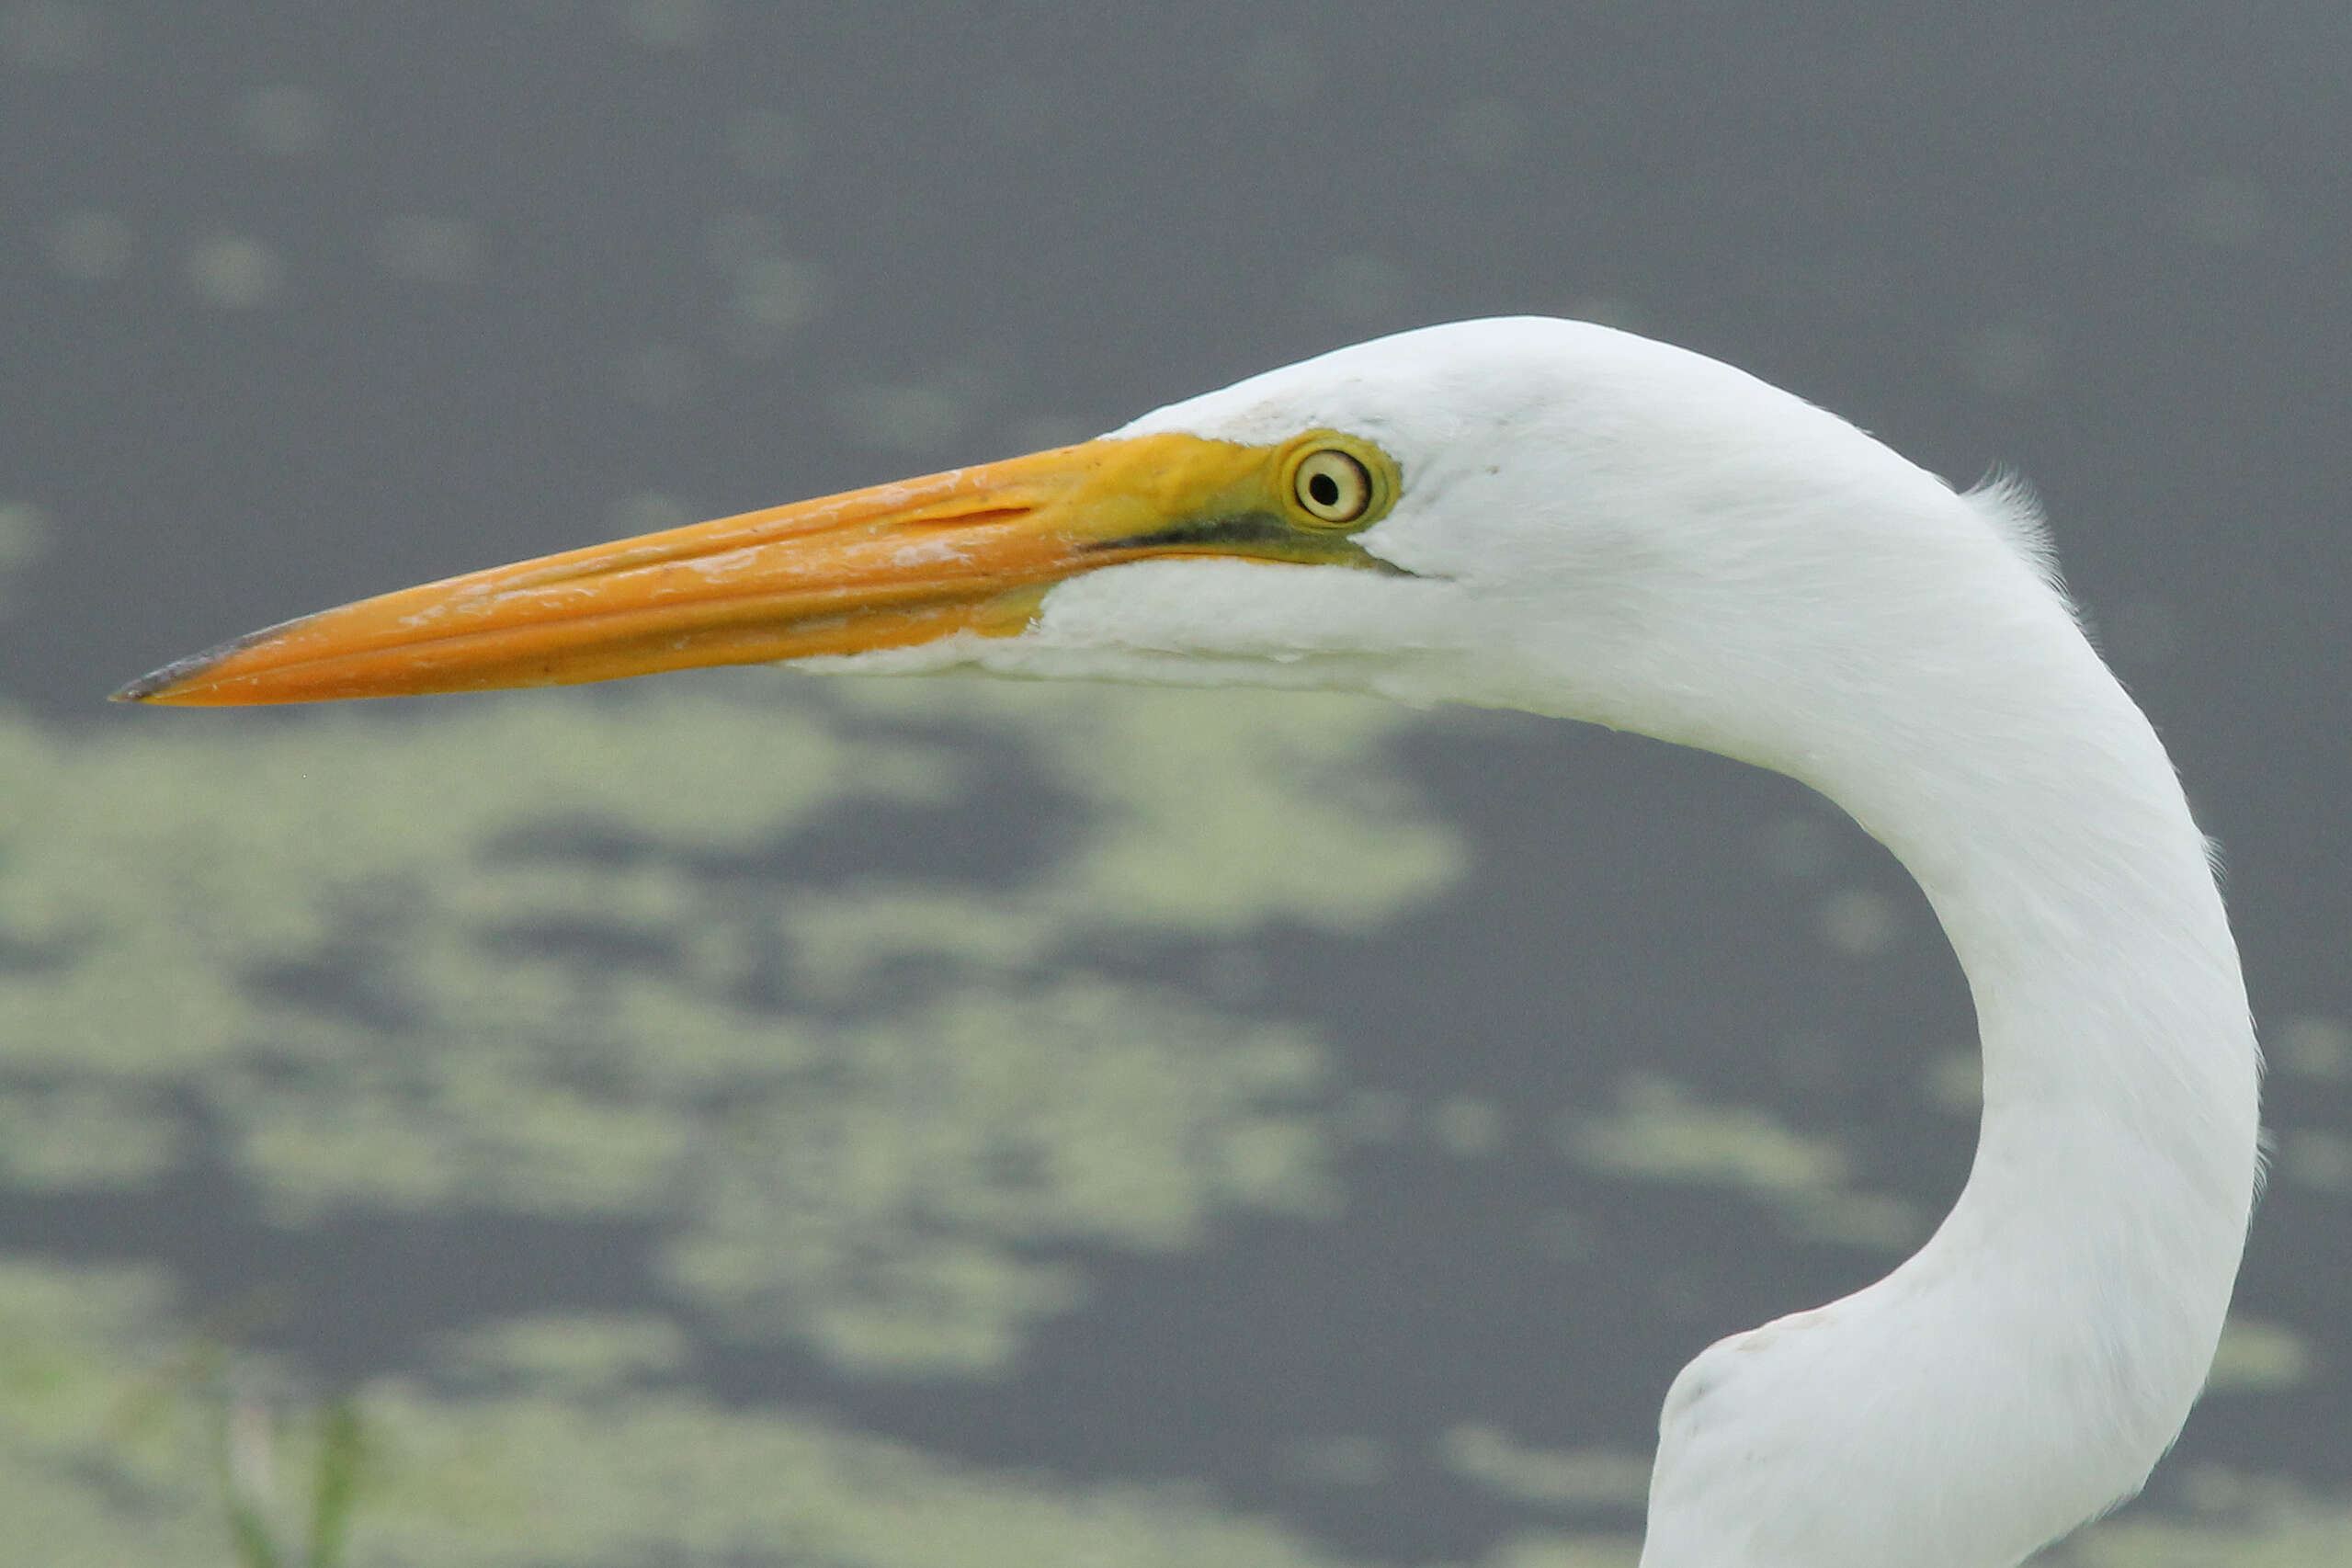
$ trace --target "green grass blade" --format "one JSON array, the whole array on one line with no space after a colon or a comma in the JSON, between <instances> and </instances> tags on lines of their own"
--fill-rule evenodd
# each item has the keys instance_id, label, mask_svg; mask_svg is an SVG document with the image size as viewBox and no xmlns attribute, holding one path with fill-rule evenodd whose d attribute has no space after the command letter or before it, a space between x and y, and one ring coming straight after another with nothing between
<instances>
[{"instance_id":1,"label":"green grass blade","mask_svg":"<svg viewBox=\"0 0 2352 1568\"><path fill-rule=\"evenodd\" d=\"M358 1492L364 1458L364 1437L356 1400L347 1392L331 1401L321 1414L317 1466L313 1490L308 1568L338 1568L347 1547L350 1515Z\"/></svg>"}]
</instances>

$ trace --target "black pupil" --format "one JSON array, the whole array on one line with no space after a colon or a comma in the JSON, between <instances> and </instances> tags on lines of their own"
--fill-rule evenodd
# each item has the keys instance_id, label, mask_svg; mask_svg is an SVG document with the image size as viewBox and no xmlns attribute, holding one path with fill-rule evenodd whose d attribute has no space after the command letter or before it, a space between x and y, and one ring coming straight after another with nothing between
<instances>
[{"instance_id":1,"label":"black pupil","mask_svg":"<svg viewBox=\"0 0 2352 1568\"><path fill-rule=\"evenodd\" d=\"M1329 507L1336 506L1340 497L1340 488L1335 479L1327 472L1319 472L1311 476L1308 483L1308 492L1311 499L1319 506Z\"/></svg>"}]
</instances>

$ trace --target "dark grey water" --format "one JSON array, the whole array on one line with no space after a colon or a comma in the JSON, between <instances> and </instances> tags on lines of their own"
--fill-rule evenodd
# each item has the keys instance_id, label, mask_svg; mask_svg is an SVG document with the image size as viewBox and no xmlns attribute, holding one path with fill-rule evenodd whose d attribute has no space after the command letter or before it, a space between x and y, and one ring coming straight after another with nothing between
<instances>
[{"instance_id":1,"label":"dark grey water","mask_svg":"<svg viewBox=\"0 0 2352 1568\"><path fill-rule=\"evenodd\" d=\"M386 1456L358 1534L363 1561L1572 1564L1619 1560L1665 1381L1708 1339L1875 1278L1958 1190L1971 1142L1967 994L1921 903L1887 857L1801 790L1706 756L1535 722L1159 694L848 687L760 676L657 680L634 693L257 718L104 711L118 681L240 629L472 565L1071 438L1251 370L1397 326L1509 310L1596 315L1721 356L1835 408L1957 479L2013 462L2044 493L2072 582L2225 848L2281 1140L2221 1380L2143 1503L2079 1549L2081 1562L2337 1562L2352 1549L2352 1423L2343 1413L2352 1133L2346 792L2352 22L2330 5L1964 19L1938 8L1316 6L801 8L703 3L187 6L24 0L0 6L1 544L10 564L0 800L0 1561L224 1561L201 1446L218 1400L283 1411L296 1471L302 1412L352 1386Z\"/></svg>"}]
</instances>

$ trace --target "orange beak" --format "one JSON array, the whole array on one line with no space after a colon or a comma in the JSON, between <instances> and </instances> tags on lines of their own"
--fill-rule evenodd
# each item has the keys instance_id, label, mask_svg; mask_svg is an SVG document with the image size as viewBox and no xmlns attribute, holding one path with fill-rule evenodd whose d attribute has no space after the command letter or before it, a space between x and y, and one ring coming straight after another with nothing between
<instances>
[{"instance_id":1,"label":"orange beak","mask_svg":"<svg viewBox=\"0 0 2352 1568\"><path fill-rule=\"evenodd\" d=\"M1213 553L1304 562L1377 563L1345 536L1297 527L1283 500L1286 468L1300 442L1256 448L1175 434L1088 443L574 551L396 592L285 623L170 665L115 693L119 700L182 705L243 705L582 683L700 665L759 663L910 646L960 632L1016 636L1030 625L1049 587L1074 574L1152 556Z\"/></svg>"}]
</instances>

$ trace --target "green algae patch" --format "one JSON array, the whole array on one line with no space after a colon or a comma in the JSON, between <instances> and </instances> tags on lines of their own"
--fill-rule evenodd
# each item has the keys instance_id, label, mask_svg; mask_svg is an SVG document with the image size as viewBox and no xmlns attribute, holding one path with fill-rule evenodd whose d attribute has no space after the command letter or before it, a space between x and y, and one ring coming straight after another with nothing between
<instances>
[{"instance_id":1,"label":"green algae patch","mask_svg":"<svg viewBox=\"0 0 2352 1568\"><path fill-rule=\"evenodd\" d=\"M340 1212L512 1213L656 1225L665 1286L737 1336L799 1341L856 1371L989 1376L1010 1369L1032 1326L1084 1299L1083 1275L1040 1250L1082 1244L1157 1252L1206 1245L1221 1214L1331 1212L1325 1050L1309 1032L1096 971L1102 943L1246 943L1278 923L1365 930L1449 888L1464 869L1459 839L1413 799L1385 749L1410 715L1369 702L1249 694L818 682L746 672L626 694L550 694L279 717L165 714L74 733L0 715L0 1181L49 1193L145 1188L171 1180L199 1131L277 1223L302 1227ZM1008 847L983 875L925 869L923 824ZM835 841L846 826L894 868L869 872Z\"/></svg>"}]
</instances>

